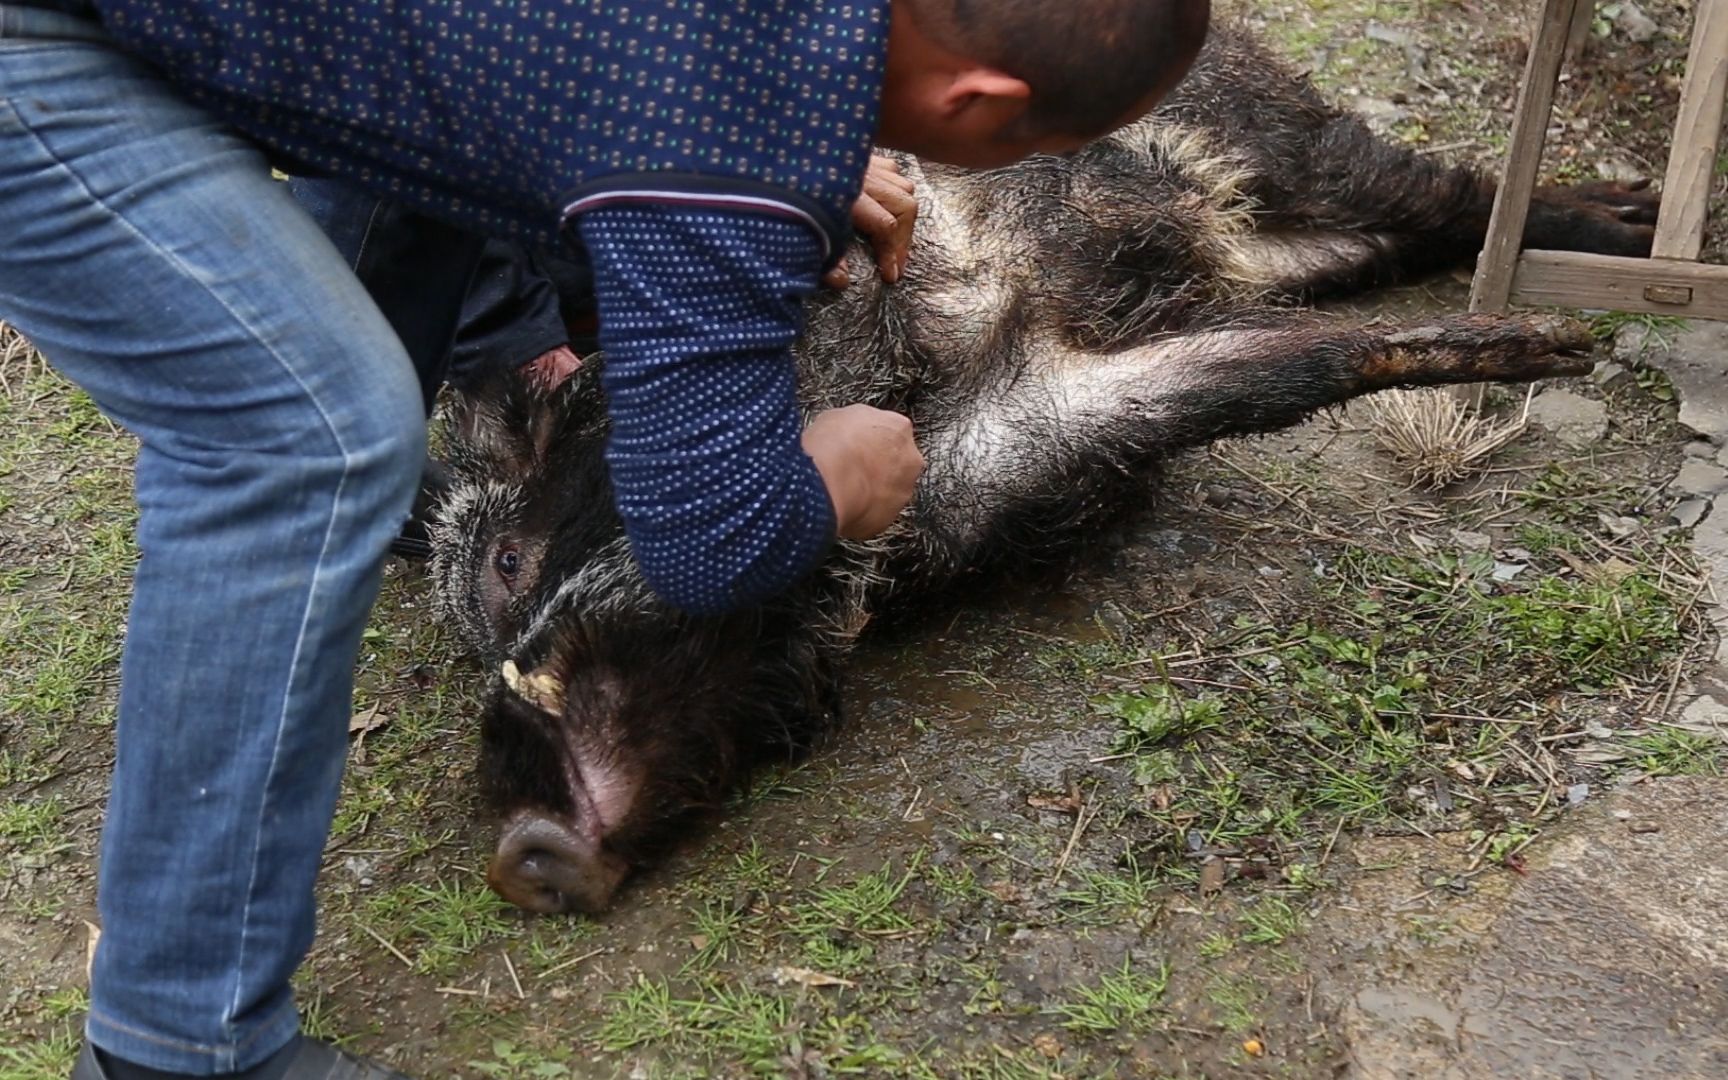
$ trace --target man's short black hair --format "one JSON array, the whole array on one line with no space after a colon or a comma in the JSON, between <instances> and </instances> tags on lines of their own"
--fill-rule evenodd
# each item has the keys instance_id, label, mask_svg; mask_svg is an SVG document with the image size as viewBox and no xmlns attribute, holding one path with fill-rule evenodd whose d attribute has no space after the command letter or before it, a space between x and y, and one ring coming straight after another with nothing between
<instances>
[{"instance_id":1,"label":"man's short black hair","mask_svg":"<svg viewBox=\"0 0 1728 1080\"><path fill-rule=\"evenodd\" d=\"M1167 92L1185 73L1204 40L1209 17L1209 0L898 0L911 6L918 21L932 37L954 51L1025 81L1033 90L1027 122L1035 132L1091 136L1104 133L1157 90Z\"/></svg>"}]
</instances>

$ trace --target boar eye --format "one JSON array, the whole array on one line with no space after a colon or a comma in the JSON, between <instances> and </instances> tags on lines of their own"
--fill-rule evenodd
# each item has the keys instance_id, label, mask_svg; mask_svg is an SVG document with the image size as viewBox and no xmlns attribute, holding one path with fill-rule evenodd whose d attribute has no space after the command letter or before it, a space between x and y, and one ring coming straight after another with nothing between
<instances>
[{"instance_id":1,"label":"boar eye","mask_svg":"<svg viewBox=\"0 0 1728 1080\"><path fill-rule=\"evenodd\" d=\"M508 581L513 580L521 569L521 559L519 547L516 543L507 543L500 546L494 556L494 567L501 576Z\"/></svg>"}]
</instances>

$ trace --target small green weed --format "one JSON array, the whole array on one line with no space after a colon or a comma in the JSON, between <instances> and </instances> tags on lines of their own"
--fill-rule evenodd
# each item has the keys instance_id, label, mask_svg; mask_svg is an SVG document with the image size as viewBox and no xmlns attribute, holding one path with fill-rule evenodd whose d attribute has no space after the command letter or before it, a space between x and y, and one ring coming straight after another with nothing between
<instances>
[{"instance_id":1,"label":"small green weed","mask_svg":"<svg viewBox=\"0 0 1728 1080\"><path fill-rule=\"evenodd\" d=\"M517 930L505 917L510 907L481 883L458 880L438 882L430 886L411 882L369 900L365 916L375 929L387 928L386 938L413 958L417 972L433 974L446 974L486 942L513 935Z\"/></svg>"},{"instance_id":2,"label":"small green weed","mask_svg":"<svg viewBox=\"0 0 1728 1080\"><path fill-rule=\"evenodd\" d=\"M0 807L0 837L16 849L32 853L43 853L63 847L66 842L63 831L64 805L56 795L41 799L10 801Z\"/></svg>"},{"instance_id":3,"label":"small green weed","mask_svg":"<svg viewBox=\"0 0 1728 1080\"><path fill-rule=\"evenodd\" d=\"M81 1036L75 1025L56 1029L52 1034L35 1041L33 1045L14 1048L0 1047L0 1080L61 1080L69 1074L81 1044Z\"/></svg>"},{"instance_id":4,"label":"small green weed","mask_svg":"<svg viewBox=\"0 0 1728 1080\"><path fill-rule=\"evenodd\" d=\"M1240 920L1244 928L1241 938L1244 943L1278 945L1300 930L1303 924L1303 917L1282 898L1275 895L1267 895L1260 898L1256 904L1244 912Z\"/></svg>"},{"instance_id":5,"label":"small green weed","mask_svg":"<svg viewBox=\"0 0 1728 1080\"><path fill-rule=\"evenodd\" d=\"M491 1046L492 1056L490 1060L471 1060L466 1065L476 1073L491 1080L559 1080L574 1075L568 1062L568 1051L561 1050L548 1052L520 1046L509 1039L494 1039Z\"/></svg>"},{"instance_id":6,"label":"small green weed","mask_svg":"<svg viewBox=\"0 0 1728 1080\"><path fill-rule=\"evenodd\" d=\"M1170 973L1168 966L1161 964L1155 973L1135 972L1130 959L1125 959L1119 971L1103 975L1095 987L1081 988L1073 1000L1053 1004L1044 1011L1049 1015L1062 1017L1062 1026L1072 1031L1101 1034L1123 1031L1142 1031L1150 1027L1168 984Z\"/></svg>"},{"instance_id":7,"label":"small green weed","mask_svg":"<svg viewBox=\"0 0 1728 1080\"><path fill-rule=\"evenodd\" d=\"M1650 733L1629 739L1628 745L1635 755L1638 769L1653 775L1719 775L1725 748L1723 742L1715 737L1670 726L1663 726Z\"/></svg>"}]
</instances>

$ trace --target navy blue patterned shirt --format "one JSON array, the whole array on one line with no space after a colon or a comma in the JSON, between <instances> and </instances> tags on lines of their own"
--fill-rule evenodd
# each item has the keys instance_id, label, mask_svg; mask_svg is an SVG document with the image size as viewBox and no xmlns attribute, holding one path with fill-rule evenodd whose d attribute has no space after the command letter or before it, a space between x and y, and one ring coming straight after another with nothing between
<instances>
[{"instance_id":1,"label":"navy blue patterned shirt","mask_svg":"<svg viewBox=\"0 0 1728 1080\"><path fill-rule=\"evenodd\" d=\"M459 225L540 245L562 238L590 263L595 277L613 433L608 453L620 512L647 580L670 603L701 614L759 601L806 573L833 540L833 511L824 484L802 449L791 353L804 299L845 248L875 126L886 47L888 0L130 0L94 0L117 41L155 62L194 98L306 171L335 175Z\"/></svg>"}]
</instances>

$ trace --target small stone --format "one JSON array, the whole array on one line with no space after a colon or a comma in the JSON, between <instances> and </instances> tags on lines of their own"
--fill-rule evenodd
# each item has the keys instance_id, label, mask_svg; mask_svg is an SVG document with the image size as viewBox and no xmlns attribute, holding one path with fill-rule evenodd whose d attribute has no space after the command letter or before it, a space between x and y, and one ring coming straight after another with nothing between
<instances>
[{"instance_id":1,"label":"small stone","mask_svg":"<svg viewBox=\"0 0 1728 1080\"><path fill-rule=\"evenodd\" d=\"M1644 174L1642 170L1621 158L1609 158L1598 162L1596 166L1597 174L1604 180L1624 183L1641 179Z\"/></svg>"},{"instance_id":2,"label":"small stone","mask_svg":"<svg viewBox=\"0 0 1728 1080\"><path fill-rule=\"evenodd\" d=\"M1616 330L1611 350L1612 359L1622 364L1634 365L1644 358L1652 343L1648 326L1640 323L1626 323Z\"/></svg>"},{"instance_id":3,"label":"small stone","mask_svg":"<svg viewBox=\"0 0 1728 1080\"><path fill-rule=\"evenodd\" d=\"M1408 110L1386 99L1365 96L1353 99L1351 103L1354 110L1376 133L1386 134L1398 124L1408 119L1411 114Z\"/></svg>"},{"instance_id":4,"label":"small stone","mask_svg":"<svg viewBox=\"0 0 1728 1080\"><path fill-rule=\"evenodd\" d=\"M1616 809L1611 813L1615 819L1623 821L1631 819L1633 815L1631 811L1623 809Z\"/></svg>"},{"instance_id":5,"label":"small stone","mask_svg":"<svg viewBox=\"0 0 1728 1080\"><path fill-rule=\"evenodd\" d=\"M1633 517L1598 513L1598 524L1616 538L1622 539L1639 532L1642 527L1638 519Z\"/></svg>"},{"instance_id":6,"label":"small stone","mask_svg":"<svg viewBox=\"0 0 1728 1080\"><path fill-rule=\"evenodd\" d=\"M1413 38L1408 32L1395 28L1386 26L1374 20L1369 20L1364 31L1365 36L1369 39L1396 46L1401 48L1413 44Z\"/></svg>"},{"instance_id":7,"label":"small stone","mask_svg":"<svg viewBox=\"0 0 1728 1080\"><path fill-rule=\"evenodd\" d=\"M1520 563L1511 563L1496 561L1492 574L1493 580L1504 583L1511 581L1528 568L1528 564Z\"/></svg>"},{"instance_id":8,"label":"small stone","mask_svg":"<svg viewBox=\"0 0 1728 1080\"><path fill-rule=\"evenodd\" d=\"M1530 404L1530 419L1540 427L1552 433L1561 442L1574 448L1585 448L1598 444L1606 434L1608 425L1606 408L1603 403L1565 390L1550 389L1536 396Z\"/></svg>"},{"instance_id":9,"label":"small stone","mask_svg":"<svg viewBox=\"0 0 1728 1080\"><path fill-rule=\"evenodd\" d=\"M1703 439L1694 439L1686 444L1683 448L1683 454L1688 457L1705 459L1716 458L1718 454L1718 449L1708 441Z\"/></svg>"},{"instance_id":10,"label":"small stone","mask_svg":"<svg viewBox=\"0 0 1728 1080\"><path fill-rule=\"evenodd\" d=\"M1634 822L1628 826L1630 832L1637 834L1651 834L1660 832L1661 826L1654 822Z\"/></svg>"},{"instance_id":11,"label":"small stone","mask_svg":"<svg viewBox=\"0 0 1728 1080\"><path fill-rule=\"evenodd\" d=\"M1450 532L1451 540L1461 548L1468 551L1488 551L1492 543L1492 538L1485 534L1466 530L1455 529Z\"/></svg>"},{"instance_id":12,"label":"small stone","mask_svg":"<svg viewBox=\"0 0 1728 1080\"><path fill-rule=\"evenodd\" d=\"M1260 577L1269 580L1277 580L1285 577L1285 572L1281 569L1269 566L1263 566L1258 568L1257 572Z\"/></svg>"},{"instance_id":13,"label":"small stone","mask_svg":"<svg viewBox=\"0 0 1728 1080\"><path fill-rule=\"evenodd\" d=\"M1569 806L1577 806L1581 804L1589 797L1590 787L1588 783L1579 783L1570 786L1567 790L1567 802Z\"/></svg>"},{"instance_id":14,"label":"small stone","mask_svg":"<svg viewBox=\"0 0 1728 1080\"><path fill-rule=\"evenodd\" d=\"M1633 381L1633 374L1622 364L1612 361L1602 361L1597 364L1592 373L1593 382L1604 391L1610 391L1629 384Z\"/></svg>"},{"instance_id":15,"label":"small stone","mask_svg":"<svg viewBox=\"0 0 1728 1080\"><path fill-rule=\"evenodd\" d=\"M1728 489L1728 472L1713 462L1690 458L1683 463L1677 475L1668 485L1669 490L1678 494L1696 497L1716 495Z\"/></svg>"},{"instance_id":16,"label":"small stone","mask_svg":"<svg viewBox=\"0 0 1728 1080\"><path fill-rule=\"evenodd\" d=\"M1618 13L1614 18L1614 22L1627 39L1635 43L1643 43L1652 40L1657 34L1659 30L1658 24L1631 0L1621 0Z\"/></svg>"},{"instance_id":17,"label":"small stone","mask_svg":"<svg viewBox=\"0 0 1728 1080\"><path fill-rule=\"evenodd\" d=\"M1670 512L1671 517L1680 528L1692 528L1699 524L1711 509L1711 500L1700 498L1691 498L1678 503Z\"/></svg>"},{"instance_id":18,"label":"small stone","mask_svg":"<svg viewBox=\"0 0 1728 1080\"><path fill-rule=\"evenodd\" d=\"M1681 714L1681 720L1689 726L1728 730L1728 708L1714 698L1708 695L1702 695L1687 705Z\"/></svg>"}]
</instances>

